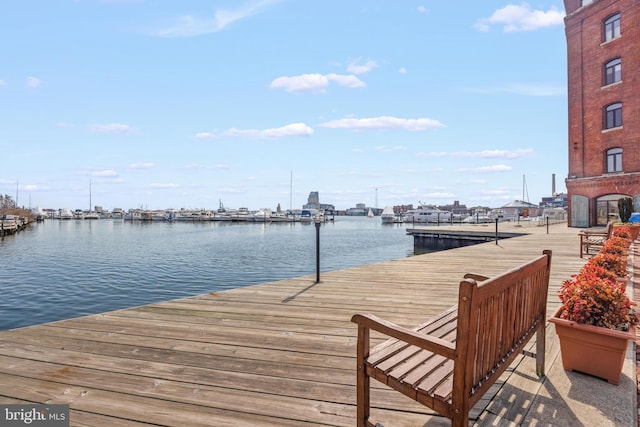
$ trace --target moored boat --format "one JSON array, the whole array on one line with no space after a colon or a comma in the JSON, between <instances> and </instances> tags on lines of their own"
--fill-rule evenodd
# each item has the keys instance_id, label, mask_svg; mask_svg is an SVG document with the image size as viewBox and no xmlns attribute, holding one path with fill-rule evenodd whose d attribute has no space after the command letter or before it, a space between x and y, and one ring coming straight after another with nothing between
<instances>
[{"instance_id":1,"label":"moored boat","mask_svg":"<svg viewBox=\"0 0 640 427\"><path fill-rule=\"evenodd\" d=\"M383 210L381 214L381 220L383 224L387 224L396 222L396 215L393 209L393 207L388 205Z\"/></svg>"},{"instance_id":2,"label":"moored boat","mask_svg":"<svg viewBox=\"0 0 640 427\"><path fill-rule=\"evenodd\" d=\"M453 216L452 212L438 209L436 208L429 208L425 206L420 206L419 208L410 210L404 214L403 219L405 222L424 223L432 223L451 222Z\"/></svg>"}]
</instances>

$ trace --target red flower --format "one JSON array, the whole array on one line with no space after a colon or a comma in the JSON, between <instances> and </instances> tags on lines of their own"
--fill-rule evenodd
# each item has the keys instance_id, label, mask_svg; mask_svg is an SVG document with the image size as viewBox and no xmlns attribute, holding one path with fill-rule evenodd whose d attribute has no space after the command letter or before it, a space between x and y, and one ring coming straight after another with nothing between
<instances>
[{"instance_id":1,"label":"red flower","mask_svg":"<svg viewBox=\"0 0 640 427\"><path fill-rule=\"evenodd\" d=\"M625 293L626 282L619 282L618 277L627 275L627 251L631 241L627 238L614 234L615 237L608 239L599 253L590 259L577 274L573 275L571 279L564 281L558 294L563 306L559 317L580 323L620 330L627 330L632 326L639 323L638 315L632 309L633 303Z\"/></svg>"}]
</instances>

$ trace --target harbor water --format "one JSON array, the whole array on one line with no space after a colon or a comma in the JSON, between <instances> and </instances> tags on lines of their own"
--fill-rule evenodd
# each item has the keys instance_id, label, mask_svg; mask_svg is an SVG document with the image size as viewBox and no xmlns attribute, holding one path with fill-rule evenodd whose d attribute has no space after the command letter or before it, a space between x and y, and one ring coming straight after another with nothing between
<instances>
[{"instance_id":1,"label":"harbor water","mask_svg":"<svg viewBox=\"0 0 640 427\"><path fill-rule=\"evenodd\" d=\"M314 224L302 223L154 222L148 223L117 220L48 220L0 240L0 330L9 329L92 314L255 284L295 277L316 274L316 228ZM352 217L336 217L336 221L320 224L320 272L406 257L413 255L413 238L406 235L406 226L381 224L380 218Z\"/></svg>"}]
</instances>

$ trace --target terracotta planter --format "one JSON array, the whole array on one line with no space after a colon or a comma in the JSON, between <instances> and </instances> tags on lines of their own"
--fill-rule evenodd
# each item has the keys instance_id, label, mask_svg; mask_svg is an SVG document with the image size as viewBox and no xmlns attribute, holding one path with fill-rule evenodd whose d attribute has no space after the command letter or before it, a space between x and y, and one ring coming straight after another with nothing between
<instances>
[{"instance_id":1,"label":"terracotta planter","mask_svg":"<svg viewBox=\"0 0 640 427\"><path fill-rule=\"evenodd\" d=\"M616 228L621 227L629 227L632 240L633 242L637 239L640 232L640 224L634 223L625 223L623 224L614 224L614 233Z\"/></svg>"},{"instance_id":2,"label":"terracotta planter","mask_svg":"<svg viewBox=\"0 0 640 427\"><path fill-rule=\"evenodd\" d=\"M620 379L629 340L635 340L635 329L627 332L612 330L607 328L585 325L559 318L560 306L548 321L554 323L557 334L559 338L563 365L564 370L577 371L592 375L606 380L610 383L617 385Z\"/></svg>"}]
</instances>

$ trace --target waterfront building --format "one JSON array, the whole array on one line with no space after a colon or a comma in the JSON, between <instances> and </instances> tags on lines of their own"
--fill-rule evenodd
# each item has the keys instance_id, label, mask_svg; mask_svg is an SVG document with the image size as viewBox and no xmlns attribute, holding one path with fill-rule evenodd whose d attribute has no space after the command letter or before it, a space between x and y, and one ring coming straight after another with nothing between
<instances>
[{"instance_id":1,"label":"waterfront building","mask_svg":"<svg viewBox=\"0 0 640 427\"><path fill-rule=\"evenodd\" d=\"M566 184L569 210L568 225L572 227L587 227L606 224L610 217L617 214L617 200L623 196L633 197L636 212L640 209L640 87L640 3L636 0L564 0L566 13L565 26L567 45L568 91L568 173Z\"/></svg>"}]
</instances>

